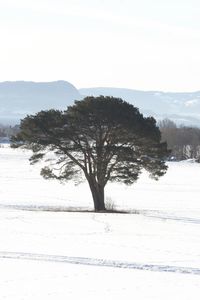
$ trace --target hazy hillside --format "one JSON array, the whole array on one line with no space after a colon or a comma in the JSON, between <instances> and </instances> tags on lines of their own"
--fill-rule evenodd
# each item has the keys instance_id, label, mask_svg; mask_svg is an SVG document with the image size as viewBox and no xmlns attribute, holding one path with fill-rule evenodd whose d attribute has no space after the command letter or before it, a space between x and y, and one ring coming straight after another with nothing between
<instances>
[{"instance_id":1,"label":"hazy hillside","mask_svg":"<svg viewBox=\"0 0 200 300\"><path fill-rule=\"evenodd\" d=\"M49 108L64 109L75 101L89 95L110 95L119 97L135 105L146 115L151 115L158 119L170 118L176 122L182 124L198 126L200 127L200 92L188 93L169 93L154 91L141 91L129 89L117 88L85 88L77 90L71 83L65 81L45 82L38 83L34 82L16 81L18 82L4 82L0 83L0 123L12 125L18 123L20 119L24 117L28 114L34 113L43 109L51 109Z\"/></svg>"},{"instance_id":2,"label":"hazy hillside","mask_svg":"<svg viewBox=\"0 0 200 300\"><path fill-rule=\"evenodd\" d=\"M34 113L40 110L45 109L55 108L60 109L64 109L76 99L80 99L81 97L77 89L73 85L68 82L64 81L48 82L30 82L18 81L16 82L4 82L0 83L0 123L10 123L12 124L18 122L20 118L22 118L28 113Z\"/></svg>"},{"instance_id":3,"label":"hazy hillside","mask_svg":"<svg viewBox=\"0 0 200 300\"><path fill-rule=\"evenodd\" d=\"M129 89L117 88L108 88L99 87L95 88L84 88L79 90L80 94L85 95L92 95L96 96L101 95L110 95L122 98L127 101L133 104L139 108L146 114L155 116L157 118L162 118L167 117L172 119L179 123L190 124L200 126L200 91L191 93L176 93L153 91L141 91Z\"/></svg>"}]
</instances>

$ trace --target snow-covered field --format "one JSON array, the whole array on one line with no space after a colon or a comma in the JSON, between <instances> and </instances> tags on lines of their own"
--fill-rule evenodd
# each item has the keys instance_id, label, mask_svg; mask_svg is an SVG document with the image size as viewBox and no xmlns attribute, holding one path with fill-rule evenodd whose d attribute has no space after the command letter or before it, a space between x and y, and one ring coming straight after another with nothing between
<instances>
[{"instance_id":1,"label":"snow-covered field","mask_svg":"<svg viewBox=\"0 0 200 300\"><path fill-rule=\"evenodd\" d=\"M72 182L62 186L57 182L43 180L39 174L39 166L30 166L28 161L29 153L4 147L0 149L0 300L33 300L95 299L178 300L200 299L200 164L190 162L170 163L168 173L158 182L152 181L144 173L136 185L131 187L115 184L108 185L106 192L108 198L112 200L118 209L136 211L132 214L100 214L81 212L66 212L58 210L81 208L81 209L92 209L92 202L89 190L86 184L75 186Z\"/></svg>"}]
</instances>

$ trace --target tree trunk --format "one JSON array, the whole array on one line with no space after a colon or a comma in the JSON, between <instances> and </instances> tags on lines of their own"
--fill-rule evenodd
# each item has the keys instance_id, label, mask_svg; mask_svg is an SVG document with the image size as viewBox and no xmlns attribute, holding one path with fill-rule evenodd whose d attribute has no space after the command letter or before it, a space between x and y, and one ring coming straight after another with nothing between
<instances>
[{"instance_id":1,"label":"tree trunk","mask_svg":"<svg viewBox=\"0 0 200 300\"><path fill-rule=\"evenodd\" d=\"M88 180L88 181L92 195L93 199L94 207L95 211L102 211L106 210L105 206L104 195L104 186L100 185L99 183L94 180L90 180L92 179Z\"/></svg>"}]
</instances>

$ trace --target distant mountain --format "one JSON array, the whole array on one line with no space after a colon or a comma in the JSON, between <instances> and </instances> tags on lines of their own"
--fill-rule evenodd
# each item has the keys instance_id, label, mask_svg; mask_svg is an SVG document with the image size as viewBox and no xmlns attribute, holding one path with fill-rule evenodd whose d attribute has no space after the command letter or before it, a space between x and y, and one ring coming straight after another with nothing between
<instances>
[{"instance_id":1,"label":"distant mountain","mask_svg":"<svg viewBox=\"0 0 200 300\"><path fill-rule=\"evenodd\" d=\"M144 115L153 116L157 119L169 118L180 124L191 125L200 127L200 91L191 93L175 93L155 91L143 91L120 88L106 88L102 87L92 88L85 88L77 90L72 84L66 81L44 82L28 82L24 81L8 82L9 81L0 83L0 124L16 124L28 114L33 114L41 110L49 109L53 108L58 109L66 109L68 105L73 104L74 100L79 100L86 96L93 95L93 96L104 95L119 97L131 103L140 109Z\"/></svg>"},{"instance_id":2,"label":"distant mountain","mask_svg":"<svg viewBox=\"0 0 200 300\"><path fill-rule=\"evenodd\" d=\"M66 109L68 105L72 104L74 100L82 99L79 92L73 85L68 82L64 81L46 82L33 82L17 81L15 82L4 82L0 83L0 123L14 124L15 123L28 114L34 113L43 109L49 109L53 108L60 109Z\"/></svg>"},{"instance_id":3,"label":"distant mountain","mask_svg":"<svg viewBox=\"0 0 200 300\"><path fill-rule=\"evenodd\" d=\"M191 93L177 93L154 91L141 91L129 89L117 88L110 88L98 87L96 88L85 88L79 89L80 94L90 96L106 95L110 96L119 97L133 104L137 107L146 115L152 115L158 119L169 118L175 121L180 124L192 125L200 127L200 91L195 92Z\"/></svg>"}]
</instances>

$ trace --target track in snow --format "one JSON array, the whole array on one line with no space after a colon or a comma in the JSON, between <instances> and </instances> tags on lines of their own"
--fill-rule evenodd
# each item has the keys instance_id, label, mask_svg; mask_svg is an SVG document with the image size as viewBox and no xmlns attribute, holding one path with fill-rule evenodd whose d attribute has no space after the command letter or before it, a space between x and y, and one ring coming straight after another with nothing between
<instances>
[{"instance_id":1,"label":"track in snow","mask_svg":"<svg viewBox=\"0 0 200 300\"><path fill-rule=\"evenodd\" d=\"M143 264L128 262L109 260L91 258L81 257L75 257L55 255L39 254L34 253L14 252L6 252L0 251L0 259L13 259L28 260L48 262L57 262L74 264L92 266L99 266L117 268L131 269L140 270L145 270L157 272L168 272L172 273L185 274L200 275L200 269L196 268L182 267L175 266L159 265L147 264Z\"/></svg>"},{"instance_id":2,"label":"track in snow","mask_svg":"<svg viewBox=\"0 0 200 300\"><path fill-rule=\"evenodd\" d=\"M194 224L199 225L200 223L200 219L185 217L180 216L170 215L161 211L145 210L140 210L139 213L147 217L158 219L166 221L174 221L178 222Z\"/></svg>"}]
</instances>

